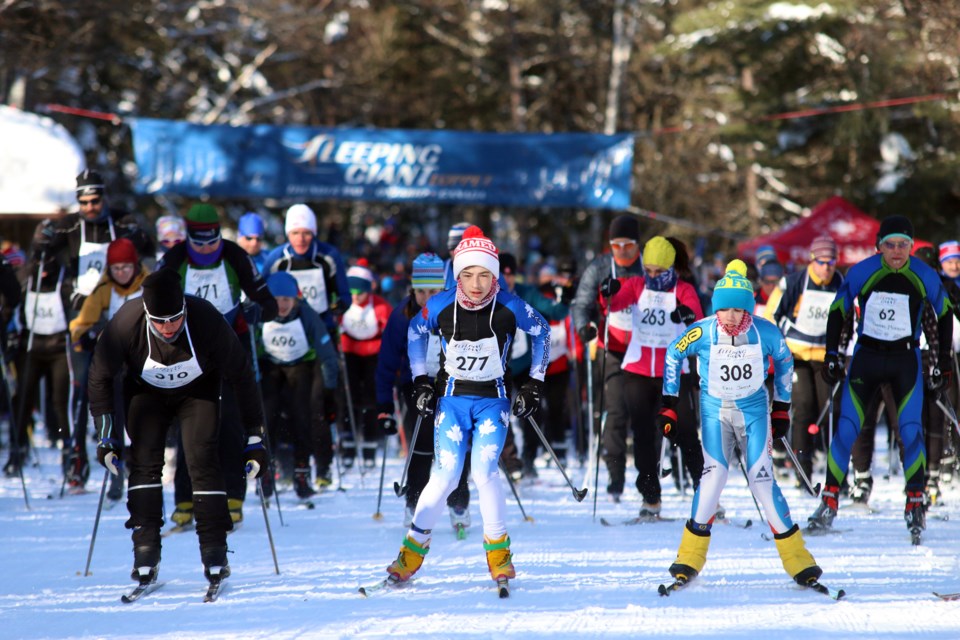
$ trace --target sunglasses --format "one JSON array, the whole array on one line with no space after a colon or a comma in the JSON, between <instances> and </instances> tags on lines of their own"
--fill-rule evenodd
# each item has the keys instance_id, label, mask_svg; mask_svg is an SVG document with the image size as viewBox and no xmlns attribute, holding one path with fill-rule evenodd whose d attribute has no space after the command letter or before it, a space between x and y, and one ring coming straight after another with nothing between
<instances>
[{"instance_id":1,"label":"sunglasses","mask_svg":"<svg viewBox=\"0 0 960 640\"><path fill-rule=\"evenodd\" d=\"M836 259L830 260L825 260L815 259L816 264L823 266L832 266L836 265L837 261Z\"/></svg>"},{"instance_id":2,"label":"sunglasses","mask_svg":"<svg viewBox=\"0 0 960 640\"><path fill-rule=\"evenodd\" d=\"M891 241L884 241L882 244L883 247L889 250L902 250L906 249L910 247L912 243L909 241L904 240L904 241L895 242Z\"/></svg>"},{"instance_id":3,"label":"sunglasses","mask_svg":"<svg viewBox=\"0 0 960 640\"><path fill-rule=\"evenodd\" d=\"M610 241L610 246L618 249L623 250L635 247L639 244L635 241L629 240L631 241Z\"/></svg>"},{"instance_id":4,"label":"sunglasses","mask_svg":"<svg viewBox=\"0 0 960 640\"><path fill-rule=\"evenodd\" d=\"M99 205L102 201L102 197L97 197L87 200L78 200L78 204L82 207L87 206L94 206Z\"/></svg>"},{"instance_id":5,"label":"sunglasses","mask_svg":"<svg viewBox=\"0 0 960 640\"><path fill-rule=\"evenodd\" d=\"M189 239L190 243L196 246L209 246L215 244L221 240L220 233L212 238L206 240L202 240L196 239L191 236Z\"/></svg>"},{"instance_id":6,"label":"sunglasses","mask_svg":"<svg viewBox=\"0 0 960 640\"><path fill-rule=\"evenodd\" d=\"M159 324L164 324L175 323L185 316L185 302L180 312L169 316L155 316L150 314L145 305L144 306L146 317L152 322Z\"/></svg>"}]
</instances>

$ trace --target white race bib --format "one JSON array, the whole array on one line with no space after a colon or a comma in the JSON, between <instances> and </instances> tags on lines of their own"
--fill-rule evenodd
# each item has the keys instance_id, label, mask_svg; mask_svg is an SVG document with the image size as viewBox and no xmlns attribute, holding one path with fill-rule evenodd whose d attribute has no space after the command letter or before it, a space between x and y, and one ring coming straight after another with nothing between
<instances>
[{"instance_id":1,"label":"white race bib","mask_svg":"<svg viewBox=\"0 0 960 640\"><path fill-rule=\"evenodd\" d=\"M52 292L38 293L29 290L26 297L24 310L27 328L34 333L42 335L54 335L66 331L67 323L60 291L59 283L56 290Z\"/></svg>"},{"instance_id":2,"label":"white race bib","mask_svg":"<svg viewBox=\"0 0 960 640\"><path fill-rule=\"evenodd\" d=\"M192 267L187 267L185 282L185 293L203 298L212 304L222 315L232 311L237 304L234 300L231 292L225 266L222 262L218 267L210 269L196 269Z\"/></svg>"},{"instance_id":3,"label":"white race bib","mask_svg":"<svg viewBox=\"0 0 960 640\"><path fill-rule=\"evenodd\" d=\"M660 348L666 348L678 335L678 326L670 320L670 315L677 308L675 291L661 292L645 288L633 309L633 317L631 345L638 340L641 346Z\"/></svg>"},{"instance_id":4,"label":"white race bib","mask_svg":"<svg viewBox=\"0 0 960 640\"><path fill-rule=\"evenodd\" d=\"M496 337L490 337L476 341L463 341L449 340L447 347L444 368L448 375L455 379L477 382L491 381L500 378L504 375L504 370L500 360L499 347Z\"/></svg>"},{"instance_id":5,"label":"white race bib","mask_svg":"<svg viewBox=\"0 0 960 640\"><path fill-rule=\"evenodd\" d=\"M886 341L893 341L912 336L912 328L910 320L909 295L877 291L869 296L863 314L863 334L876 339Z\"/></svg>"},{"instance_id":6,"label":"white race bib","mask_svg":"<svg viewBox=\"0 0 960 640\"><path fill-rule=\"evenodd\" d=\"M81 217L80 224L81 240L78 253L78 270L75 288L77 292L84 296L89 296L95 288L106 266L106 256L109 243L101 243L87 242L85 236L86 223ZM108 218L109 227L111 239L116 239L112 219Z\"/></svg>"},{"instance_id":7,"label":"white race bib","mask_svg":"<svg viewBox=\"0 0 960 640\"><path fill-rule=\"evenodd\" d=\"M806 336L815 338L825 336L827 328L827 318L829 314L829 309L836 297L836 292L813 290L805 288L802 297L796 320L794 324L797 330Z\"/></svg>"},{"instance_id":8,"label":"white race bib","mask_svg":"<svg viewBox=\"0 0 960 640\"><path fill-rule=\"evenodd\" d=\"M735 400L748 397L761 388L765 376L766 364L762 355L761 344L748 344L739 346L725 345L711 345L708 382L710 395L725 400Z\"/></svg>"},{"instance_id":9,"label":"white race bib","mask_svg":"<svg viewBox=\"0 0 960 640\"><path fill-rule=\"evenodd\" d=\"M148 356L143 366L141 378L152 386L164 389L173 389L185 386L197 379L203 372L198 363L189 330L189 326L184 327L187 337L191 355L191 359L170 365L165 365L152 359L152 348L149 325L147 326Z\"/></svg>"},{"instance_id":10,"label":"white race bib","mask_svg":"<svg viewBox=\"0 0 960 640\"><path fill-rule=\"evenodd\" d=\"M356 340L369 340L375 338L379 332L379 328L372 300L365 306L351 305L343 315L341 321L341 325L347 335Z\"/></svg>"},{"instance_id":11,"label":"white race bib","mask_svg":"<svg viewBox=\"0 0 960 640\"><path fill-rule=\"evenodd\" d=\"M263 324L262 331L262 338L264 349L270 356L281 362L293 362L303 357L309 350L310 346L301 320L298 318L294 321L283 323L272 321Z\"/></svg>"},{"instance_id":12,"label":"white race bib","mask_svg":"<svg viewBox=\"0 0 960 640\"><path fill-rule=\"evenodd\" d=\"M297 280L300 291L304 299L318 314L322 314L329 308L329 304L323 270L320 268L310 268L312 269L292 270L288 272Z\"/></svg>"},{"instance_id":13,"label":"white race bib","mask_svg":"<svg viewBox=\"0 0 960 640\"><path fill-rule=\"evenodd\" d=\"M608 321L611 327L627 332L631 331L633 326L633 320L632 320L634 309L633 305L623 310L609 313L608 317Z\"/></svg>"},{"instance_id":14,"label":"white race bib","mask_svg":"<svg viewBox=\"0 0 960 640\"><path fill-rule=\"evenodd\" d=\"M567 355L568 351L567 338L568 337L567 330L566 321L550 325L550 349L549 362L553 362Z\"/></svg>"}]
</instances>

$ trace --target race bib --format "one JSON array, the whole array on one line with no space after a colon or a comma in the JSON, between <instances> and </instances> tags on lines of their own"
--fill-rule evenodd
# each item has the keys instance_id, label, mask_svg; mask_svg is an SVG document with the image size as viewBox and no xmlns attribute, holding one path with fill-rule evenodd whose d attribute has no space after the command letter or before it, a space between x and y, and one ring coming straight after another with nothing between
<instances>
[{"instance_id":1,"label":"race bib","mask_svg":"<svg viewBox=\"0 0 960 640\"><path fill-rule=\"evenodd\" d=\"M222 314L228 313L236 306L236 302L233 298L225 268L222 263L218 268L208 269L195 269L188 267L185 280L185 293L203 298L212 304Z\"/></svg>"},{"instance_id":2,"label":"race bib","mask_svg":"<svg viewBox=\"0 0 960 640\"><path fill-rule=\"evenodd\" d=\"M477 382L491 381L500 378L504 375L504 370L500 359L498 343L495 337L474 341L460 341L452 340L448 343L444 368L448 375L456 379Z\"/></svg>"},{"instance_id":3,"label":"race bib","mask_svg":"<svg viewBox=\"0 0 960 640\"><path fill-rule=\"evenodd\" d=\"M762 350L759 343L739 346L725 345L711 345L708 382L710 395L726 400L735 400L748 397L761 388L764 380L766 366L762 354Z\"/></svg>"},{"instance_id":4,"label":"race bib","mask_svg":"<svg viewBox=\"0 0 960 640\"><path fill-rule=\"evenodd\" d=\"M834 292L805 289L803 293L795 324L797 330L809 337L820 337L826 335L827 325L827 318L829 314L829 310L836 296Z\"/></svg>"},{"instance_id":5,"label":"race bib","mask_svg":"<svg viewBox=\"0 0 960 640\"><path fill-rule=\"evenodd\" d=\"M264 350L272 357L280 362L292 362L298 360L307 354L310 347L301 321L299 318L294 321L283 323L272 321L263 324L262 339Z\"/></svg>"},{"instance_id":6,"label":"race bib","mask_svg":"<svg viewBox=\"0 0 960 640\"><path fill-rule=\"evenodd\" d=\"M876 339L886 341L893 341L912 336L913 332L910 319L909 296L905 294L882 292L878 291L869 296L863 314L863 334Z\"/></svg>"},{"instance_id":7,"label":"race bib","mask_svg":"<svg viewBox=\"0 0 960 640\"><path fill-rule=\"evenodd\" d=\"M297 280L301 295L311 308L319 314L324 313L329 307L329 302L325 282L323 269L318 268L294 270L288 272Z\"/></svg>"}]
</instances>

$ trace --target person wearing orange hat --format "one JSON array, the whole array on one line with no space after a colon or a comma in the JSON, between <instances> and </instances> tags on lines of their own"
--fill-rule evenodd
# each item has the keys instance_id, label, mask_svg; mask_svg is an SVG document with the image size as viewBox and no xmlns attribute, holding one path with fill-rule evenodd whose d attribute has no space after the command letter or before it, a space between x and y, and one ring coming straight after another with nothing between
<instances>
[{"instance_id":1,"label":"person wearing orange hat","mask_svg":"<svg viewBox=\"0 0 960 640\"><path fill-rule=\"evenodd\" d=\"M504 381L512 343L519 328L532 338L530 380L521 387L512 405L513 415L525 420L540 404L543 380L549 362L550 330L546 320L528 304L501 288L498 279L500 269L497 247L474 225L466 230L454 253L453 268L457 286L434 295L410 322L408 351L414 382L415 404L420 415L435 413L436 462L418 502L413 521L403 540L398 557L387 569L389 576L383 584L397 584L408 580L419 570L430 547L432 530L446 506L446 497L457 487L467 454L471 453L471 474L477 488L483 524L483 544L491 577L501 586L501 598L506 581L515 576L505 518L505 495L498 463L509 427L511 406ZM427 363L429 335L438 333L441 338L440 368L435 381L428 376Z\"/></svg>"},{"instance_id":2,"label":"person wearing orange hat","mask_svg":"<svg viewBox=\"0 0 960 640\"><path fill-rule=\"evenodd\" d=\"M807 478L812 477L812 462L817 440L811 430L822 407L827 404L831 388L819 374L825 355L828 312L844 279L837 270L838 248L832 237L825 235L814 239L810 247L809 262L806 269L789 274L770 295L764 317L778 325L785 336L787 345L794 357L793 411L790 437L791 445ZM798 475L796 482L797 487L806 487Z\"/></svg>"}]
</instances>

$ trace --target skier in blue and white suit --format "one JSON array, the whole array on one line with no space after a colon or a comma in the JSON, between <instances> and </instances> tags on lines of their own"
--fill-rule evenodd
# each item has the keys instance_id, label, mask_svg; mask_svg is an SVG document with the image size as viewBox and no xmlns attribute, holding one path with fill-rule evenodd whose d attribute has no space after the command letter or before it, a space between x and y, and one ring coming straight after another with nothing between
<instances>
[{"instance_id":1,"label":"skier in blue and white suit","mask_svg":"<svg viewBox=\"0 0 960 640\"><path fill-rule=\"evenodd\" d=\"M510 404L504 383L512 342L518 329L530 335L533 354L529 380L520 390L513 405L513 414L521 418L529 416L540 402L542 384L549 361L549 325L542 316L523 301L498 286L499 264L496 246L476 227L467 228L454 254L454 269L457 285L430 298L421 313L411 319L408 336L408 351L414 382L414 400L420 414L431 413L434 395L438 395L435 424L435 463L428 482L419 499L412 524L404 540L398 558L387 570L396 581L405 581L418 570L429 547L431 531L445 507L445 500L457 485L467 452L471 451L472 478L477 486L488 566L494 581L515 577L505 521L505 499L498 463L509 426ZM440 369L434 384L427 375L426 362L429 334L438 333L441 339Z\"/></svg>"},{"instance_id":2,"label":"skier in blue and white suit","mask_svg":"<svg viewBox=\"0 0 960 640\"><path fill-rule=\"evenodd\" d=\"M686 524L677 557L669 572L676 578L693 579L705 564L713 519L737 444L745 455L750 489L762 506L773 534L785 570L802 586L816 581L822 572L805 547L800 529L791 519L788 506L774 478L771 451L771 426L774 437L781 437L788 430L793 368L793 359L781 333L775 325L751 313L754 306L752 285L746 277L746 265L738 259L728 265L726 274L715 286L712 303L716 314L695 323L668 347L663 382L664 407L657 419L667 438L676 426L677 415L672 407L679 392L681 367L686 358L696 355L701 383L701 420L704 461L704 471L694 497L690 519ZM773 411L764 381L769 357L774 362Z\"/></svg>"}]
</instances>

